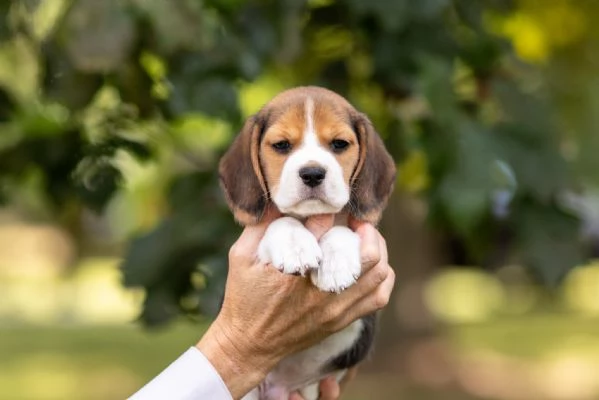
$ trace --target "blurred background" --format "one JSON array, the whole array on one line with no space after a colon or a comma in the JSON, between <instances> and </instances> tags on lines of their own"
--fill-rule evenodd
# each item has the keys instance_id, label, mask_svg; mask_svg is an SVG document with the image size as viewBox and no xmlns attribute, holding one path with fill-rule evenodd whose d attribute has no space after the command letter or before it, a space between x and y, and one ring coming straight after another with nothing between
<instances>
[{"instance_id":1,"label":"blurred background","mask_svg":"<svg viewBox=\"0 0 599 400\"><path fill-rule=\"evenodd\" d=\"M395 191L380 227L386 238L398 279L393 299L383 314L376 351L344 393L345 400L599 399L599 25L599 3L591 0L280 0L2 0L0 8L0 399L121 399L135 391L199 338L217 311L225 277L227 250L240 231L223 201L214 167L245 119L281 90L311 83L337 91L370 116L397 162L399 173Z\"/></svg>"}]
</instances>

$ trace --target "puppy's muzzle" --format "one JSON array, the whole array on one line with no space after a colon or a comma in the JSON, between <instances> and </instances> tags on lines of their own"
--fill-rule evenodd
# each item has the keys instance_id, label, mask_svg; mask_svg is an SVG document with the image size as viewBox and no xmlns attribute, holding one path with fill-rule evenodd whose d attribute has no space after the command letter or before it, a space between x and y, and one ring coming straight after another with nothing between
<instances>
[{"instance_id":1,"label":"puppy's muzzle","mask_svg":"<svg viewBox=\"0 0 599 400\"><path fill-rule=\"evenodd\" d=\"M317 166L307 166L309 167L304 167L299 170L299 175L302 180L304 184L312 188L318 186L322 183L325 178L326 174L326 170L324 168Z\"/></svg>"}]
</instances>

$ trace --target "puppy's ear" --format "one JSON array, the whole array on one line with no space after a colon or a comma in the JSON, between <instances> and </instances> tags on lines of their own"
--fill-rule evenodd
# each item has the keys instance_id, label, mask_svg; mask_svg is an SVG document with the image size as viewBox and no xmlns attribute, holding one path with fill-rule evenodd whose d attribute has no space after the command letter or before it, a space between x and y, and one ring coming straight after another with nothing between
<instances>
[{"instance_id":1,"label":"puppy's ear","mask_svg":"<svg viewBox=\"0 0 599 400\"><path fill-rule=\"evenodd\" d=\"M264 127L264 119L257 116L251 116L245 123L242 129L220 161L219 168L219 175L221 187L225 194L226 200L233 213L236 220L243 225L252 225L258 223L264 215L268 200L268 192L262 172L259 157L259 146Z\"/></svg>"},{"instance_id":2,"label":"puppy's ear","mask_svg":"<svg viewBox=\"0 0 599 400\"><path fill-rule=\"evenodd\" d=\"M353 126L357 136L360 148L359 160L351 180L352 186L349 211L355 218L375 224L379 221L395 183L396 169L395 163L387 151L379 135L375 130L371 122L364 114L356 113L352 118Z\"/></svg>"}]
</instances>

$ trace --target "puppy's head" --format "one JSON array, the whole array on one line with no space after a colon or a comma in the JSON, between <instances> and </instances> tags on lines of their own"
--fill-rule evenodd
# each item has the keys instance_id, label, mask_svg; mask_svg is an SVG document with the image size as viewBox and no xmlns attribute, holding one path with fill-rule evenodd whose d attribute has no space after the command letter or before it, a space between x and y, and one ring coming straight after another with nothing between
<instances>
[{"instance_id":1,"label":"puppy's head","mask_svg":"<svg viewBox=\"0 0 599 400\"><path fill-rule=\"evenodd\" d=\"M378 222L393 186L395 174L395 165L367 117L357 111L342 97L326 89L314 87L300 87L283 92L274 98L255 115L247 120L242 130L220 162L219 171L221 183L229 205L238 221L243 224L254 224L260 221L269 202L273 203L282 213L302 217L316 214L337 213L345 208L356 218L374 223Z\"/></svg>"}]
</instances>

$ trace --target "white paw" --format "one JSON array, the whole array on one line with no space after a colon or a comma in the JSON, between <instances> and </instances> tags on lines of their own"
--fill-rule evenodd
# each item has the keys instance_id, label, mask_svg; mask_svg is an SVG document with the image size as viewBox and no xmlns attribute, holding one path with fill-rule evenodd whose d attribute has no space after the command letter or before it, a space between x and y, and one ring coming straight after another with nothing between
<instances>
[{"instance_id":1,"label":"white paw","mask_svg":"<svg viewBox=\"0 0 599 400\"><path fill-rule=\"evenodd\" d=\"M302 223L291 217L284 217L276 220L270 224L258 248L258 257L263 262L270 263L282 272L289 274L294 274L298 273L303 275L309 270L318 268L323 257L321 249L314 235L305 228Z\"/></svg>"},{"instance_id":2,"label":"white paw","mask_svg":"<svg viewBox=\"0 0 599 400\"><path fill-rule=\"evenodd\" d=\"M312 272L311 277L314 284L321 290L339 293L353 284L357 280L361 273L360 250L360 240L358 235L346 227L336 226L331 229L321 238L320 243L323 254L323 259L320 268Z\"/></svg>"}]
</instances>

